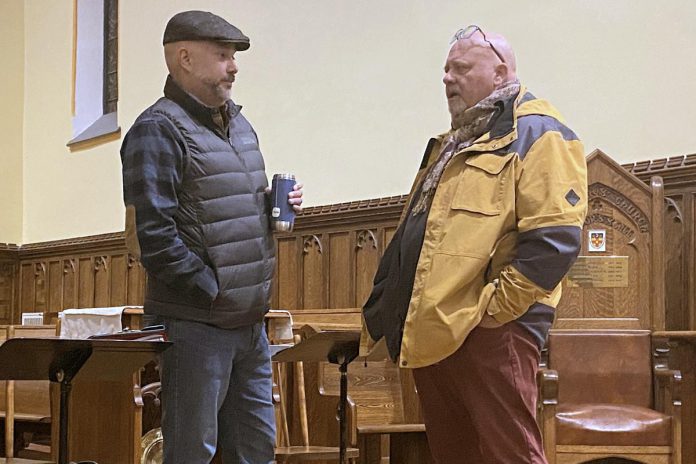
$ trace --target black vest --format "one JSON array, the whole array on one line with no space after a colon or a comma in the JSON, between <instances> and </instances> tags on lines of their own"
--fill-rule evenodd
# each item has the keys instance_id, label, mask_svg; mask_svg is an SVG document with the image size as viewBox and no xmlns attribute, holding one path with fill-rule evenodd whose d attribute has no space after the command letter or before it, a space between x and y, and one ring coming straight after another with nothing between
<instances>
[{"instance_id":1,"label":"black vest","mask_svg":"<svg viewBox=\"0 0 696 464\"><path fill-rule=\"evenodd\" d=\"M174 217L180 237L190 250L198 255L215 272L219 287L219 295L211 305L149 276L145 304L146 312L177 318L202 322L225 328L236 328L262 321L269 307L271 284L275 266L275 251L270 229L265 191L268 184L263 160L256 135L248 121L239 112L239 108L231 104L229 138L222 137L191 117L181 106L168 98L161 98L146 112L163 115L175 125L186 153L183 181L178 196L179 207Z\"/></svg>"}]
</instances>

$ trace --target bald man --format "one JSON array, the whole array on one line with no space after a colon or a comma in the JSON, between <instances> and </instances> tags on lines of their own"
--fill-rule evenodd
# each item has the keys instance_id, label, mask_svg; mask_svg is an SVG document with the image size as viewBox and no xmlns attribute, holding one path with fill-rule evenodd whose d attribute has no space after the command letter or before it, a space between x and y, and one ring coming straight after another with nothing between
<instances>
[{"instance_id":1,"label":"bald man","mask_svg":"<svg viewBox=\"0 0 696 464\"><path fill-rule=\"evenodd\" d=\"M164 464L208 464L219 449L225 464L268 464L274 460L275 428L269 347L262 319L268 310L275 259L274 243L269 225L268 183L256 133L229 97L238 71L236 53L249 49L249 38L221 17L204 11L185 11L172 17L165 28L163 43L169 73L162 97L137 118L121 145L124 202L127 210L127 237L129 247L140 259L148 275L144 307L145 314L162 322L173 346L163 353L160 366L162 386L162 429L164 440ZM288 201L298 210L302 201L301 189L290 193Z\"/></svg>"},{"instance_id":2,"label":"bald man","mask_svg":"<svg viewBox=\"0 0 696 464\"><path fill-rule=\"evenodd\" d=\"M560 282L580 252L582 227L587 207L586 163L582 144L550 103L533 95L517 80L515 56L505 38L471 25L455 33L445 64L443 81L451 119L451 130L430 140L400 224L379 265L371 295L364 307L363 355L378 339L385 338L390 355L401 367L413 369L431 450L437 463L507 464L546 463L535 417L536 391L535 379L540 356L561 292Z\"/></svg>"}]
</instances>

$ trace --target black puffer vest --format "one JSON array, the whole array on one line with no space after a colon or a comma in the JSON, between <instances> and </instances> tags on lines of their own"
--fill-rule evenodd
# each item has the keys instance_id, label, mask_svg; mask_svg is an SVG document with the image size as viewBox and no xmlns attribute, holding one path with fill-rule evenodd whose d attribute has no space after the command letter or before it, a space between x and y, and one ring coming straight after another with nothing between
<instances>
[{"instance_id":1,"label":"black puffer vest","mask_svg":"<svg viewBox=\"0 0 696 464\"><path fill-rule=\"evenodd\" d=\"M147 312L171 317L208 323L222 328L236 328L262 321L269 306L270 290L275 264L275 249L269 226L265 189L268 184L263 160L256 135L248 121L239 113L241 107L229 103L229 139L217 134L195 119L178 104L167 98L161 98L150 108L150 112L164 115L174 124L185 147L186 161L181 188L177 193L179 206L174 218L180 237L192 252L198 255L215 273L219 289L218 297L211 304L169 286L149 275L145 306Z\"/></svg>"}]
</instances>

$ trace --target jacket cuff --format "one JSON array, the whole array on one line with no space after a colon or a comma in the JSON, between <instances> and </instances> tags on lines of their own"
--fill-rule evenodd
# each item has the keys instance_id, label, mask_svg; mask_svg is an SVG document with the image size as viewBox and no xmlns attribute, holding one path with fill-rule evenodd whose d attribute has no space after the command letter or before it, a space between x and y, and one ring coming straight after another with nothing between
<instances>
[{"instance_id":1,"label":"jacket cuff","mask_svg":"<svg viewBox=\"0 0 696 464\"><path fill-rule=\"evenodd\" d=\"M515 315L502 311L498 305L494 294L490 300L486 309L487 314L493 317L498 323L504 324L516 319L518 318Z\"/></svg>"}]
</instances>

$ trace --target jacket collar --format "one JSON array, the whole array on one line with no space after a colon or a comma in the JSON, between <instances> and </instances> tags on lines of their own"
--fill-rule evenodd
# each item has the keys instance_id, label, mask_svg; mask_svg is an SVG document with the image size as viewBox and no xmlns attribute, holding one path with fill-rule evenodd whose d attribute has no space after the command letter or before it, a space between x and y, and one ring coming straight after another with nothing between
<instances>
[{"instance_id":1,"label":"jacket collar","mask_svg":"<svg viewBox=\"0 0 696 464\"><path fill-rule=\"evenodd\" d=\"M527 89L522 85L518 94L508 98L497 101L495 104L498 108L498 114L494 119L489 130L485 133L464 151L494 151L502 149L517 139L517 111L525 94L527 94Z\"/></svg>"},{"instance_id":2,"label":"jacket collar","mask_svg":"<svg viewBox=\"0 0 696 464\"><path fill-rule=\"evenodd\" d=\"M527 93L526 87L522 85L518 94L508 98L497 101L495 104L498 108L498 115L493 118L490 129L480 137L470 146L462 151L482 151L497 150L503 148L513 142L517 137L516 129L517 115L517 108L523 102L521 101ZM434 153L435 147L439 150L443 142L451 133L451 131L432 137L429 141L421 161L420 170L426 168L440 153Z\"/></svg>"},{"instance_id":3,"label":"jacket collar","mask_svg":"<svg viewBox=\"0 0 696 464\"><path fill-rule=\"evenodd\" d=\"M230 121L240 113L242 107L229 100L222 106L218 108L212 108L205 105L193 96L181 88L174 80L170 74L167 78L164 89L164 96L173 101L183 108L187 113L200 123L214 132L219 135L226 138ZM222 118L224 128L215 121Z\"/></svg>"}]
</instances>

